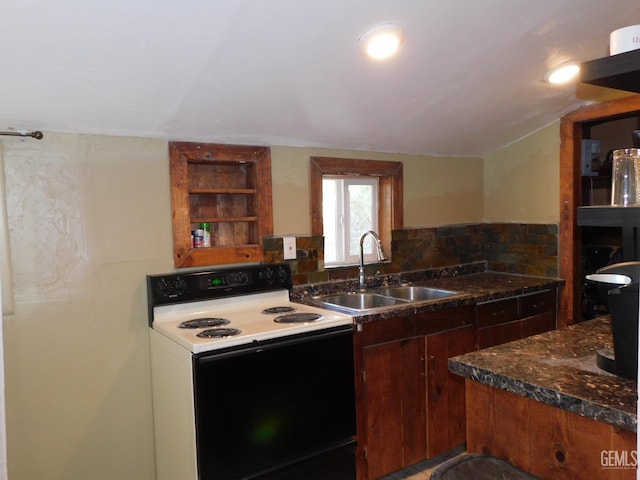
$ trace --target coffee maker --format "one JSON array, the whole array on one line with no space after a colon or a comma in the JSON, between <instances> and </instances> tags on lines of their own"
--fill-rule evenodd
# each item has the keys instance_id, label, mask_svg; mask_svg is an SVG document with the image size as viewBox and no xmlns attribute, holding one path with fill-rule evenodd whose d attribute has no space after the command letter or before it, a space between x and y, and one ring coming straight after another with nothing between
<instances>
[{"instance_id":1,"label":"coffee maker","mask_svg":"<svg viewBox=\"0 0 640 480\"><path fill-rule=\"evenodd\" d=\"M640 261L631 261L606 266L598 270L595 274L587 275L586 278L593 281L600 282L602 287L606 289L611 320L614 348L599 350L596 356L597 365L604 370L623 377L636 380L638 372L638 326L640 306L639 301Z\"/></svg>"}]
</instances>

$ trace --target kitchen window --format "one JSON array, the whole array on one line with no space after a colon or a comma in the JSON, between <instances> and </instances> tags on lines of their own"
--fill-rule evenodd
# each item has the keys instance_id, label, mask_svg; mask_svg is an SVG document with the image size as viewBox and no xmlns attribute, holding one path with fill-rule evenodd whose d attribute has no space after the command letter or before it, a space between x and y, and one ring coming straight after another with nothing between
<instances>
[{"instance_id":1,"label":"kitchen window","mask_svg":"<svg viewBox=\"0 0 640 480\"><path fill-rule=\"evenodd\" d=\"M359 240L361 235L369 230L375 230L379 235L388 257L391 252L391 230L403 228L402 181L403 164L398 162L319 157L310 157L311 213L312 235L325 235L325 265L331 266L357 264L359 260ZM371 255L371 261L375 261L375 255ZM370 254L374 252L369 246Z\"/></svg>"},{"instance_id":2,"label":"kitchen window","mask_svg":"<svg viewBox=\"0 0 640 480\"><path fill-rule=\"evenodd\" d=\"M323 176L323 209L324 255L325 265L331 266L335 265L359 263L359 240L362 234L370 230L378 231L377 213L378 209L378 177ZM367 263L377 260L371 237L367 237L364 246L364 258Z\"/></svg>"}]
</instances>

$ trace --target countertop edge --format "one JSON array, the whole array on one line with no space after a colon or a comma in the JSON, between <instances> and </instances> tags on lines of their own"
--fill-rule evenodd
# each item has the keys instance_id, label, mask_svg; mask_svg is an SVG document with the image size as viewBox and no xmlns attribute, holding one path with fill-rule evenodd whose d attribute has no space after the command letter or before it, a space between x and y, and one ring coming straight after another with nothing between
<instances>
[{"instance_id":1,"label":"countertop edge","mask_svg":"<svg viewBox=\"0 0 640 480\"><path fill-rule=\"evenodd\" d=\"M637 432L637 417L609 406L603 406L591 401L541 386L537 386L527 382L481 368L468 365L458 361L455 357L448 360L449 370L453 373L477 382L536 401L573 413L605 423L615 427Z\"/></svg>"}]
</instances>

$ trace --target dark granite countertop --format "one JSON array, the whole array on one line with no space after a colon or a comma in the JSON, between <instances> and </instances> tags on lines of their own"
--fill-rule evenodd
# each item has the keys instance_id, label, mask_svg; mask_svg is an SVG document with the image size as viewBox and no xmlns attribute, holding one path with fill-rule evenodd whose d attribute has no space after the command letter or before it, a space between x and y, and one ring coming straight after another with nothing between
<instances>
[{"instance_id":1,"label":"dark granite countertop","mask_svg":"<svg viewBox=\"0 0 640 480\"><path fill-rule=\"evenodd\" d=\"M540 277L485 271L486 263L474 263L420 271L406 272L369 279L369 289L381 286L394 285L407 283L457 291L458 295L438 300L379 308L362 312L347 312L360 324L419 313L472 304L539 291L562 285L564 281L556 278ZM354 292L357 288L357 282L353 280L303 285L294 287L291 297L293 301L318 305L313 299L318 296L341 292Z\"/></svg>"},{"instance_id":2,"label":"dark granite countertop","mask_svg":"<svg viewBox=\"0 0 640 480\"><path fill-rule=\"evenodd\" d=\"M455 357L449 360L449 367L452 372L479 382L618 427L637 432L637 382L610 374L596 366L596 351L605 348L612 348L612 338L609 317L599 318L535 336Z\"/></svg>"}]
</instances>

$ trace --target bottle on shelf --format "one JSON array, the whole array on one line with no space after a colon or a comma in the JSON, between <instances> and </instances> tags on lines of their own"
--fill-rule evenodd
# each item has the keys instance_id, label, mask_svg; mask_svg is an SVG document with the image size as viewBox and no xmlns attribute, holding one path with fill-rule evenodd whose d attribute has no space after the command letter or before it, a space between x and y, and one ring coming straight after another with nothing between
<instances>
[{"instance_id":1,"label":"bottle on shelf","mask_svg":"<svg viewBox=\"0 0 640 480\"><path fill-rule=\"evenodd\" d=\"M211 245L211 230L210 223L206 222L202 222L201 224L200 222L200 230L202 230L203 234L203 241L202 246L205 247L210 247Z\"/></svg>"}]
</instances>

